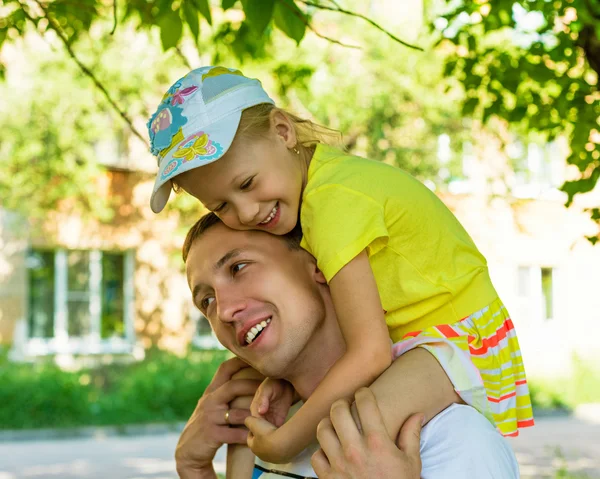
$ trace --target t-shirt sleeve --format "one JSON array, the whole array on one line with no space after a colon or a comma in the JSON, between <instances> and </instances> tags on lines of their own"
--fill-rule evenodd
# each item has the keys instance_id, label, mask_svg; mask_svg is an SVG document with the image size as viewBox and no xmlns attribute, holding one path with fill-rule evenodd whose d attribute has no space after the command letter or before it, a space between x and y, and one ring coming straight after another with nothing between
<instances>
[{"instance_id":1,"label":"t-shirt sleeve","mask_svg":"<svg viewBox=\"0 0 600 479\"><path fill-rule=\"evenodd\" d=\"M319 268L329 282L343 266L347 264L366 248L370 257L376 253L387 244L388 232L385 222L384 207L369 196L341 185L325 185L307 194L302 203L301 221L304 236L302 245L315 256Z\"/></svg>"}]
</instances>

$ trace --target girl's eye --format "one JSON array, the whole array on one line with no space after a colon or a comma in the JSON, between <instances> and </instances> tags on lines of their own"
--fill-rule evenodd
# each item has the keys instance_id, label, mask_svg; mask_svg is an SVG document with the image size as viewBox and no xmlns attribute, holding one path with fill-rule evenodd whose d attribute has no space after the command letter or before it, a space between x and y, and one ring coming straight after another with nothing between
<instances>
[{"instance_id":1,"label":"girl's eye","mask_svg":"<svg viewBox=\"0 0 600 479\"><path fill-rule=\"evenodd\" d=\"M223 203L218 206L218 207L213 210L214 213L218 213L218 212L223 210L227 204L228 203Z\"/></svg>"},{"instance_id":2,"label":"girl's eye","mask_svg":"<svg viewBox=\"0 0 600 479\"><path fill-rule=\"evenodd\" d=\"M252 184L254 179L254 177L251 177L246 180L240 185L240 189L243 190L249 189Z\"/></svg>"},{"instance_id":3,"label":"girl's eye","mask_svg":"<svg viewBox=\"0 0 600 479\"><path fill-rule=\"evenodd\" d=\"M214 297L206 297L201 300L201 304L200 305L202 310L204 311L208 310L207 309L214 300Z\"/></svg>"},{"instance_id":4,"label":"girl's eye","mask_svg":"<svg viewBox=\"0 0 600 479\"><path fill-rule=\"evenodd\" d=\"M233 274L238 273L242 269L247 266L247 263L236 263L238 264L234 264L231 269Z\"/></svg>"}]
</instances>

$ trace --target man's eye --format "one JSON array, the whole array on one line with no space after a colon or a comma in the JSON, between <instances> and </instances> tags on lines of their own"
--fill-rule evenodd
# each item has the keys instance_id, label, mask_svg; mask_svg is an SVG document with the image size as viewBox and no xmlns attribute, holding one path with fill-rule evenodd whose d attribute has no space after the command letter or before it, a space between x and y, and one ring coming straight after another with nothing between
<instances>
[{"instance_id":1,"label":"man's eye","mask_svg":"<svg viewBox=\"0 0 600 479\"><path fill-rule=\"evenodd\" d=\"M243 190L249 189L252 184L254 179L254 177L250 177L252 178L249 178L240 185L240 189Z\"/></svg>"},{"instance_id":2,"label":"man's eye","mask_svg":"<svg viewBox=\"0 0 600 479\"><path fill-rule=\"evenodd\" d=\"M242 269L247 266L247 263L237 263L233 265L232 266L232 273L235 274L239 272Z\"/></svg>"},{"instance_id":3,"label":"man's eye","mask_svg":"<svg viewBox=\"0 0 600 479\"><path fill-rule=\"evenodd\" d=\"M210 296L202 299L201 302L200 306L203 311L206 311L207 309L214 300L214 297Z\"/></svg>"}]
</instances>

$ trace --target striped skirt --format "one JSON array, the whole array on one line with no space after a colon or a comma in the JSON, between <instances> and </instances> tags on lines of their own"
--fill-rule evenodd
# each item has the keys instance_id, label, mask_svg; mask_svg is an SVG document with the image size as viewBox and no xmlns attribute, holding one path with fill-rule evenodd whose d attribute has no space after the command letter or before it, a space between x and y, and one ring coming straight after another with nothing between
<instances>
[{"instance_id":1,"label":"striped skirt","mask_svg":"<svg viewBox=\"0 0 600 479\"><path fill-rule=\"evenodd\" d=\"M460 397L468 404L475 408L491 421L504 436L517 436L519 429L534 425L531 403L523 362L514 326L504 305L499 298L488 306L453 324L437 326L406 334L402 340L393 345L393 357L395 358L416 347L424 348L434 355L448 375Z\"/></svg>"}]
</instances>

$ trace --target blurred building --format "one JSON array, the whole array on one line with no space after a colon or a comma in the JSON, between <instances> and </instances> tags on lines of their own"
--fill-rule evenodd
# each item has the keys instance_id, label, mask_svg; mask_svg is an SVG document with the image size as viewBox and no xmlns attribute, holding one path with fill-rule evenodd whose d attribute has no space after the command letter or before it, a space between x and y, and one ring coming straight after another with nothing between
<instances>
[{"instance_id":1,"label":"blurred building","mask_svg":"<svg viewBox=\"0 0 600 479\"><path fill-rule=\"evenodd\" d=\"M112 224L88 223L76 217L49 213L44 235L34 236L24 219L4 210L0 215L0 342L9 345L13 360L31 360L51 356L68 367L83 359L143 358L145 349L154 346L184 354L190 344L203 348L218 347L207 323L192 306L179 253L186 227L174 213L154 215L147 206L154 176L131 164L108 164L103 182L106 193L124 199ZM600 360L595 339L600 332L600 247L593 247L584 236L597 234L597 227L583 210L600 203L598 191L577 199L573 208L564 208L565 196L556 189L566 179L565 148L559 142L543 146L515 144L508 149L512 159L498 153L502 148L487 138L475 138L473 144L464 145L459 155L451 152L448 138L441 136L438 156L442 165L440 175L447 186L440 195L463 223L489 261L493 279L516 324L530 375L568 374L574 354L585 360ZM445 168L453 156L459 158L460 173L451 178Z\"/></svg>"}]
</instances>

